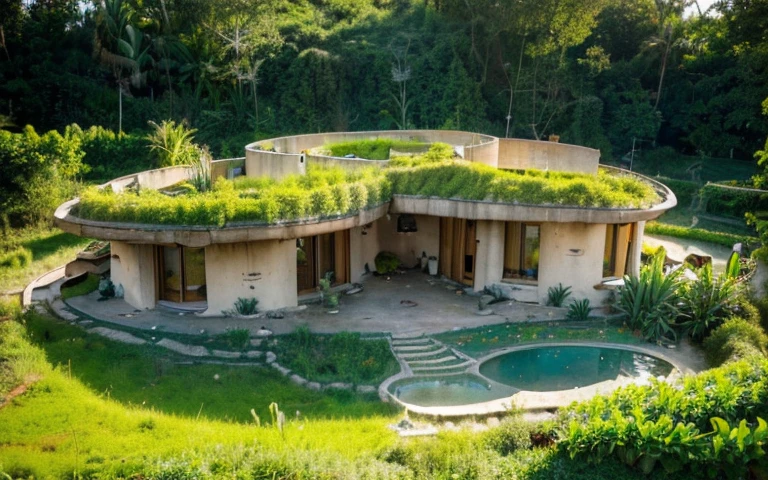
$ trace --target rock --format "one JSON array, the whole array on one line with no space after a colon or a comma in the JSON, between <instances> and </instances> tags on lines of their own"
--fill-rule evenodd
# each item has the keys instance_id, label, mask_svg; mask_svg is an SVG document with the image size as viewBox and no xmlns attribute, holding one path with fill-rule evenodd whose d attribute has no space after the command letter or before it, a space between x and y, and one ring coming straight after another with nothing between
<instances>
[{"instance_id":1,"label":"rock","mask_svg":"<svg viewBox=\"0 0 768 480\"><path fill-rule=\"evenodd\" d=\"M356 389L357 393L374 393L378 391L377 387L376 386L368 385L358 385Z\"/></svg>"},{"instance_id":2,"label":"rock","mask_svg":"<svg viewBox=\"0 0 768 480\"><path fill-rule=\"evenodd\" d=\"M228 358L233 359L240 358L241 354L239 352L235 352L219 350L212 350L211 353L212 356L223 358Z\"/></svg>"},{"instance_id":3,"label":"rock","mask_svg":"<svg viewBox=\"0 0 768 480\"><path fill-rule=\"evenodd\" d=\"M140 345L147 343L145 340L130 334L126 332L110 329L103 327L96 327L88 331L122 343Z\"/></svg>"},{"instance_id":4,"label":"rock","mask_svg":"<svg viewBox=\"0 0 768 480\"><path fill-rule=\"evenodd\" d=\"M362 285L360 286L356 286L350 289L345 292L346 295L353 295L359 293L363 291L363 289Z\"/></svg>"},{"instance_id":5,"label":"rock","mask_svg":"<svg viewBox=\"0 0 768 480\"><path fill-rule=\"evenodd\" d=\"M274 335L272 331L263 326L255 333L256 337L263 338L270 337L268 336Z\"/></svg>"},{"instance_id":6,"label":"rock","mask_svg":"<svg viewBox=\"0 0 768 480\"><path fill-rule=\"evenodd\" d=\"M208 351L205 347L188 345L172 340L165 338L156 343L158 345L181 354L191 356L200 357L209 355Z\"/></svg>"},{"instance_id":7,"label":"rock","mask_svg":"<svg viewBox=\"0 0 768 480\"><path fill-rule=\"evenodd\" d=\"M84 326L93 324L93 321L91 320L83 320L77 323Z\"/></svg>"},{"instance_id":8,"label":"rock","mask_svg":"<svg viewBox=\"0 0 768 480\"><path fill-rule=\"evenodd\" d=\"M260 347L262 343L263 340L261 339L250 339L250 345L254 347Z\"/></svg>"},{"instance_id":9,"label":"rock","mask_svg":"<svg viewBox=\"0 0 768 480\"><path fill-rule=\"evenodd\" d=\"M254 350L245 352L245 356L250 359L252 359L261 358L264 354L263 352L259 351L252 351Z\"/></svg>"},{"instance_id":10,"label":"rock","mask_svg":"<svg viewBox=\"0 0 768 480\"><path fill-rule=\"evenodd\" d=\"M478 310L474 313L477 315L480 316L488 316L494 314L494 311L491 309L485 309L483 310Z\"/></svg>"},{"instance_id":11,"label":"rock","mask_svg":"<svg viewBox=\"0 0 768 480\"><path fill-rule=\"evenodd\" d=\"M275 311L269 311L266 313L266 317L270 319L282 319L284 318L284 314L283 312L278 310L273 310Z\"/></svg>"},{"instance_id":12,"label":"rock","mask_svg":"<svg viewBox=\"0 0 768 480\"><path fill-rule=\"evenodd\" d=\"M322 389L322 385L320 383L316 382L309 382L305 384L305 387L313 391L319 391Z\"/></svg>"},{"instance_id":13,"label":"rock","mask_svg":"<svg viewBox=\"0 0 768 480\"><path fill-rule=\"evenodd\" d=\"M308 381L302 377L296 374L294 374L290 376L290 380L294 383L300 386L302 386L308 383Z\"/></svg>"},{"instance_id":14,"label":"rock","mask_svg":"<svg viewBox=\"0 0 768 480\"><path fill-rule=\"evenodd\" d=\"M273 362L272 364L271 362L271 366L279 371L282 375L287 376L291 371L287 368L282 366L278 363L277 362Z\"/></svg>"},{"instance_id":15,"label":"rock","mask_svg":"<svg viewBox=\"0 0 768 480\"><path fill-rule=\"evenodd\" d=\"M456 425L452 422L448 421L449 422L445 422L443 426L445 430L453 431L457 430L457 429Z\"/></svg>"},{"instance_id":16,"label":"rock","mask_svg":"<svg viewBox=\"0 0 768 480\"><path fill-rule=\"evenodd\" d=\"M498 427L500 424L500 420L496 417L491 417L487 418L486 423L489 427L493 428L494 427Z\"/></svg>"},{"instance_id":17,"label":"rock","mask_svg":"<svg viewBox=\"0 0 768 480\"><path fill-rule=\"evenodd\" d=\"M483 310L487 309L487 308L495 299L495 297L491 295L483 295L480 297L479 304L480 308Z\"/></svg>"},{"instance_id":18,"label":"rock","mask_svg":"<svg viewBox=\"0 0 768 480\"><path fill-rule=\"evenodd\" d=\"M275 356L277 355L272 352L267 352L266 355L266 362L271 364L271 363L275 362L277 357Z\"/></svg>"},{"instance_id":19,"label":"rock","mask_svg":"<svg viewBox=\"0 0 768 480\"><path fill-rule=\"evenodd\" d=\"M350 390L353 388L353 385L349 383L337 382L332 383L328 384L323 388L327 390L329 389Z\"/></svg>"}]
</instances>

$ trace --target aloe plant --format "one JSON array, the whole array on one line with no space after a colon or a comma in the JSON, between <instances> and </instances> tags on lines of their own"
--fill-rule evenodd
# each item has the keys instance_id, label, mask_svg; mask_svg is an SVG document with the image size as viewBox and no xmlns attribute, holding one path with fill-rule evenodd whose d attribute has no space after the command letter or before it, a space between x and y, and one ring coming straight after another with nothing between
<instances>
[{"instance_id":1,"label":"aloe plant","mask_svg":"<svg viewBox=\"0 0 768 480\"><path fill-rule=\"evenodd\" d=\"M583 299L572 302L569 306L566 316L567 320L580 321L584 321L588 319L589 315L593 309L590 305L589 299Z\"/></svg>"},{"instance_id":2,"label":"aloe plant","mask_svg":"<svg viewBox=\"0 0 768 480\"><path fill-rule=\"evenodd\" d=\"M549 287L547 294L547 306L562 307L565 300L570 296L571 292L571 286L565 287L560 283L556 286Z\"/></svg>"}]
</instances>

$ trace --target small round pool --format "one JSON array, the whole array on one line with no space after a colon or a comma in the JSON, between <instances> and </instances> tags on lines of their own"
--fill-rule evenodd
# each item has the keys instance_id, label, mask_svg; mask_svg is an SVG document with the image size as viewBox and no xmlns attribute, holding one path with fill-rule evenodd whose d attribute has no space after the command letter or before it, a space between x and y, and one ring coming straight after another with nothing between
<instances>
[{"instance_id":1,"label":"small round pool","mask_svg":"<svg viewBox=\"0 0 768 480\"><path fill-rule=\"evenodd\" d=\"M390 393L403 403L427 407L442 406L457 406L491 401L510 396L516 393L515 389L502 385L493 385L485 379L472 375L465 374L440 377L411 377L396 381L389 386Z\"/></svg>"},{"instance_id":2,"label":"small round pool","mask_svg":"<svg viewBox=\"0 0 768 480\"><path fill-rule=\"evenodd\" d=\"M513 351L492 358L484 362L479 369L480 374L498 383L521 390L540 392L566 390L583 387L622 377L634 378L640 381L653 377L668 376L674 368L671 364L658 358L633 351L616 348L581 346L541 346Z\"/></svg>"}]
</instances>

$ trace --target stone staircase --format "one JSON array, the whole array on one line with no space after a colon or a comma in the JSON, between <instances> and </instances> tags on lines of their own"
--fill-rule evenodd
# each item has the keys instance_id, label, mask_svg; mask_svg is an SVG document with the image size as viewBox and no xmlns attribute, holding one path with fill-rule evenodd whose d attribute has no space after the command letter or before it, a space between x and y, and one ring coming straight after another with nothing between
<instances>
[{"instance_id":1,"label":"stone staircase","mask_svg":"<svg viewBox=\"0 0 768 480\"><path fill-rule=\"evenodd\" d=\"M391 337L391 349L400 362L409 369L414 376L438 376L462 373L477 361L457 351L430 337L420 336L418 337Z\"/></svg>"}]
</instances>

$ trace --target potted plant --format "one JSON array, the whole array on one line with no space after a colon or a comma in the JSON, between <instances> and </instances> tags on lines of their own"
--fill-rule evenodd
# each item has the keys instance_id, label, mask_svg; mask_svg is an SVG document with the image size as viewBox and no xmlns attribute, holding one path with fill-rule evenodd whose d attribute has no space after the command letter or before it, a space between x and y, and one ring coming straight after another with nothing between
<instances>
[{"instance_id":1,"label":"potted plant","mask_svg":"<svg viewBox=\"0 0 768 480\"><path fill-rule=\"evenodd\" d=\"M428 259L428 266L429 274L435 277L438 273L438 260L436 256L430 256Z\"/></svg>"}]
</instances>

